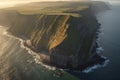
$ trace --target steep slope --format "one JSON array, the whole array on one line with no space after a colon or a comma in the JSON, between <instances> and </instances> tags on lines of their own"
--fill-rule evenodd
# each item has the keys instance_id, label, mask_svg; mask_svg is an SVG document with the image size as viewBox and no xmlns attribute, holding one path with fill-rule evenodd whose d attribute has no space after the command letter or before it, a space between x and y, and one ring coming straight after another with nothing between
<instances>
[{"instance_id":1,"label":"steep slope","mask_svg":"<svg viewBox=\"0 0 120 80\"><path fill-rule=\"evenodd\" d=\"M11 26L8 31L12 34L25 40L25 46L29 47L30 48L40 54L41 61L44 63L49 64L60 67L65 68L81 69L81 70L89 66L99 62L100 64L103 60L104 61L96 52L96 47L98 47L96 41L97 35L96 33L100 25L94 15L93 10L91 10L91 5L87 3L87 8L86 6L82 9L75 7L75 4L79 5L77 4L79 3L74 3L74 6L73 4L75 10L68 9L65 6L65 11L61 12L48 12L44 13L44 14L40 12L39 14L25 14L22 12L26 12L26 10L22 11L20 10L22 9L18 9L16 13L14 13L13 18L14 16L14 20L10 21L11 24L9 25ZM78 14L81 16L75 16L72 14ZM53 8L49 10L53 10L53 11L57 9L56 7L56 9L52 7ZM93 57L97 56L96 57L96 58ZM85 5L86 5L86 4L82 4ZM48 7L47 10L49 9ZM27 12L28 13L28 9Z\"/></svg>"}]
</instances>

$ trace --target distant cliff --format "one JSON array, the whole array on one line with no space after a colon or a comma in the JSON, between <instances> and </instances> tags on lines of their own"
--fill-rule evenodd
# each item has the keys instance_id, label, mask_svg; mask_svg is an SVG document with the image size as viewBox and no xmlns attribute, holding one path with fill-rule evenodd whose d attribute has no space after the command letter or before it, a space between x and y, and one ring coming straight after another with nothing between
<instances>
[{"instance_id":1,"label":"distant cliff","mask_svg":"<svg viewBox=\"0 0 120 80\"><path fill-rule=\"evenodd\" d=\"M4 20L3 22L0 20L1 24L6 25L6 24L10 27L8 31L12 34L25 40L25 46L26 46L37 52L39 54L40 54L41 61L44 63L49 64L56 66L65 68L82 69L92 64L99 62L101 62L101 60L104 60L99 56L97 55L96 51L96 47L98 47L96 41L97 35L96 33L99 28L100 25L97 20L91 7L91 5L88 5L88 7L82 10L78 11L70 12L73 13L81 14L78 17L67 14L71 11L66 11L66 12L63 16L63 14L56 15L56 12L54 15L48 14L29 14L31 15L22 14L17 11L10 11L12 10L6 11L2 11L6 14L4 18L3 17L0 19ZM96 56L98 58L93 58ZM8 20L6 19L9 18ZM6 23L4 23L5 22L6 20Z\"/></svg>"},{"instance_id":2,"label":"distant cliff","mask_svg":"<svg viewBox=\"0 0 120 80\"><path fill-rule=\"evenodd\" d=\"M97 14L105 11L110 10L110 6L112 6L108 3L110 2L100 2L97 1L93 2L91 7L94 13Z\"/></svg>"}]
</instances>

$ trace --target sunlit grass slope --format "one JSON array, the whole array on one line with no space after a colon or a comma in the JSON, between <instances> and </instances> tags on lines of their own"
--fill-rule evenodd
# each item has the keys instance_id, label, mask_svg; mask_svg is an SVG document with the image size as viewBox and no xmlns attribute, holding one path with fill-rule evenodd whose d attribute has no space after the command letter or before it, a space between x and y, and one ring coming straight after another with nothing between
<instances>
[{"instance_id":1,"label":"sunlit grass slope","mask_svg":"<svg viewBox=\"0 0 120 80\"><path fill-rule=\"evenodd\" d=\"M16 7L8 8L5 10L13 10L17 11L22 14L27 15L39 14L54 15L69 15L73 16L78 17L81 15L79 14L78 13L78 12L83 10L87 8L89 8L89 6L87 2L42 2L40 3L33 3L26 5L20 5Z\"/></svg>"}]
</instances>

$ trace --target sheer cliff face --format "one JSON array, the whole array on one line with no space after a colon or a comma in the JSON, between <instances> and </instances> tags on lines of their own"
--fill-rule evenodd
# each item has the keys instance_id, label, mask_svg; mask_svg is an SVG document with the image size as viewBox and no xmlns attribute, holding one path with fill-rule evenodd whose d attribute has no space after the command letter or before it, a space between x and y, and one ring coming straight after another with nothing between
<instances>
[{"instance_id":1,"label":"sheer cliff face","mask_svg":"<svg viewBox=\"0 0 120 80\"><path fill-rule=\"evenodd\" d=\"M93 15L93 14L89 8L84 11L81 12L82 16L80 17L75 17L68 15L30 15L28 16L20 15L21 17L20 18L16 20L15 24L13 24L9 30L12 33L20 37L23 36L27 38L27 42L26 40L27 45L32 46L30 47L39 52L48 52L44 54L50 56L50 61L52 64L56 64L61 66L72 65L73 67L73 64L76 65L79 63L81 64L87 62L95 53L96 52L92 52L95 45L96 31L98 28L98 24L96 19Z\"/></svg>"},{"instance_id":2,"label":"sheer cliff face","mask_svg":"<svg viewBox=\"0 0 120 80\"><path fill-rule=\"evenodd\" d=\"M91 9L91 7L89 7L85 9L80 11L77 11L77 15L78 14L82 15L78 17L75 16L62 14L57 15L43 14L25 15L17 13L13 13L15 14L15 16L10 25L12 25L11 26L8 31L12 33L12 34L21 38L25 40L25 45L39 53L41 58L43 62L59 66L64 67L68 67L66 66L73 67L77 67L81 65L83 65L91 60L94 55L96 55L96 32L99 27L99 25Z\"/></svg>"},{"instance_id":3,"label":"sheer cliff face","mask_svg":"<svg viewBox=\"0 0 120 80\"><path fill-rule=\"evenodd\" d=\"M67 36L66 32L69 27L69 24L68 26L67 22L70 17L71 16L52 16L42 15L38 17L38 21L36 23L36 28L34 28L34 29L31 36L30 40L31 40L33 47L34 45L36 49L37 47L40 51L46 49L44 50L50 51L55 48L55 47L59 45L64 41Z\"/></svg>"}]
</instances>

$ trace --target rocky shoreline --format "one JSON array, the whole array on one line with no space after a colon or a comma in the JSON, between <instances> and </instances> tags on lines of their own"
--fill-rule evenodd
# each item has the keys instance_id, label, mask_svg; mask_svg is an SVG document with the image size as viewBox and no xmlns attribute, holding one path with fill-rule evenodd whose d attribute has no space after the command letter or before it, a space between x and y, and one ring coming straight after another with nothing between
<instances>
[{"instance_id":1,"label":"rocky shoreline","mask_svg":"<svg viewBox=\"0 0 120 80\"><path fill-rule=\"evenodd\" d=\"M78 66L74 68L74 67L70 65L64 66L60 66L59 64L59 66L51 63L50 60L51 62L50 57L50 56L48 52L40 52L40 51L36 49L31 45L29 40L24 40L24 46L28 47L29 48L38 54L39 54L42 64L43 63L47 65L56 67L57 68L70 70L71 72L71 70L74 71L83 71L89 67L91 67L98 64L100 65L104 65L104 62L108 59L103 58L101 55L97 54L93 56L93 59L92 57L90 61L85 63L86 64L80 65L78 65ZM99 47L99 46L96 46L95 50ZM97 43L95 44L97 45Z\"/></svg>"}]
</instances>

